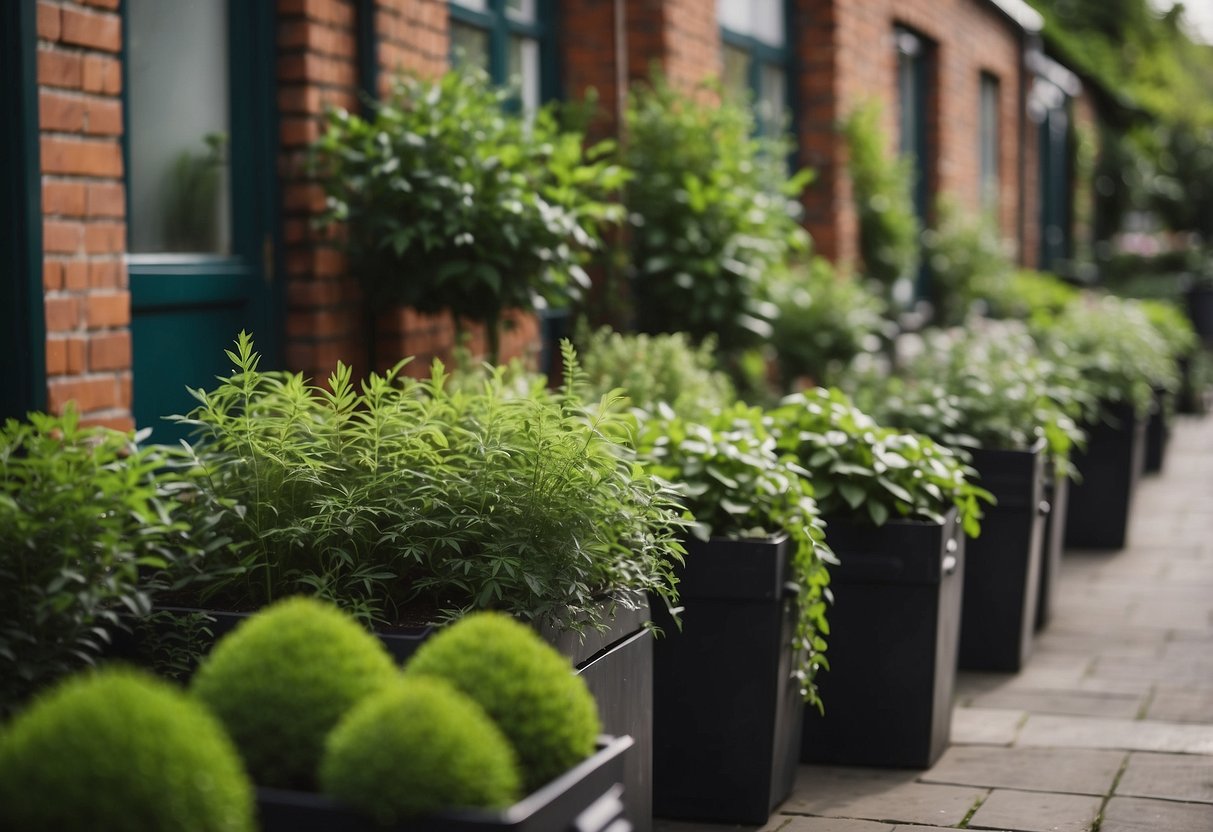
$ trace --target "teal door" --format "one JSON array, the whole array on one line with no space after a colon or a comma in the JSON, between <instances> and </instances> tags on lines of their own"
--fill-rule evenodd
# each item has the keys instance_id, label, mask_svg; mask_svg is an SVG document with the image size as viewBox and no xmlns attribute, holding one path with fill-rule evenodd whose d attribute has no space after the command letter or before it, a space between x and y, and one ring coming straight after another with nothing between
<instances>
[{"instance_id":1,"label":"teal door","mask_svg":"<svg viewBox=\"0 0 1213 832\"><path fill-rule=\"evenodd\" d=\"M273 363L277 338L274 276L275 141L273 4L240 0L125 0L128 240L132 316L134 417L139 427L153 427L152 441L174 442L186 433L163 419L166 415L186 412L194 405L186 387L212 386L214 377L229 371L224 351L242 328L252 331L268 363Z\"/></svg>"}]
</instances>

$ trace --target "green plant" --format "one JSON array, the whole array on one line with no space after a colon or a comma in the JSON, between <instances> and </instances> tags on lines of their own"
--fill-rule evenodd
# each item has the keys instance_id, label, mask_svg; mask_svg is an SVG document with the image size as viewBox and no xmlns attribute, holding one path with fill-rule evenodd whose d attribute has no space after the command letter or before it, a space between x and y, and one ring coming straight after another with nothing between
<instances>
[{"instance_id":1,"label":"green plant","mask_svg":"<svg viewBox=\"0 0 1213 832\"><path fill-rule=\"evenodd\" d=\"M990 315L996 318L1008 318L1029 321L1035 326L1047 326L1050 320L1063 312L1081 297L1082 291L1052 274L1023 270L1009 274L1000 274L996 279L983 281L977 290Z\"/></svg>"},{"instance_id":2,"label":"green plant","mask_svg":"<svg viewBox=\"0 0 1213 832\"><path fill-rule=\"evenodd\" d=\"M714 537L769 537L786 532L792 544L792 567L799 590L799 615L795 639L800 654L797 672L805 699L821 707L814 680L819 667L827 665L825 635L829 634L825 597L829 576L826 565L834 560L825 540L808 473L787 454L780 454L760 409L737 404L700 422L684 418L663 405L654 416L642 419L638 439L639 453L649 471L675 484L695 521L690 531L702 541Z\"/></svg>"},{"instance_id":3,"label":"green plant","mask_svg":"<svg viewBox=\"0 0 1213 832\"><path fill-rule=\"evenodd\" d=\"M254 780L260 785L280 787L306 787L313 782L326 735L348 710L368 695L392 683L398 673L385 647L359 624L335 608L315 600L301 597L284 600L255 614L219 641L199 667L191 683L191 693L220 719L236 743Z\"/></svg>"},{"instance_id":4,"label":"green plant","mask_svg":"<svg viewBox=\"0 0 1213 832\"><path fill-rule=\"evenodd\" d=\"M791 452L809 472L822 516L882 524L892 517L942 522L947 511L955 505L965 532L973 538L980 534L981 502L992 502L992 495L968 481L972 473L951 450L924 436L884 427L858 408L839 390L818 389L790 396L770 414L780 450Z\"/></svg>"},{"instance_id":5,"label":"green plant","mask_svg":"<svg viewBox=\"0 0 1213 832\"><path fill-rule=\"evenodd\" d=\"M919 266L919 241L920 227L912 196L912 168L909 160L890 155L888 142L881 128L882 111L879 104L870 102L853 110L842 126L849 153L848 167L859 224L859 247L865 275L879 284L890 301L899 296L898 285L912 280Z\"/></svg>"},{"instance_id":6,"label":"green plant","mask_svg":"<svg viewBox=\"0 0 1213 832\"><path fill-rule=\"evenodd\" d=\"M879 293L856 277L836 273L829 261L815 256L806 268L771 274L764 285L764 296L779 309L771 340L776 352L783 384L786 390L805 377L815 384L827 384L835 380L858 354L879 350L886 328L887 305Z\"/></svg>"},{"instance_id":7,"label":"green plant","mask_svg":"<svg viewBox=\"0 0 1213 832\"><path fill-rule=\"evenodd\" d=\"M41 685L69 671L94 662L117 630L124 628L123 614L146 615L163 569L189 555L174 497L181 483L178 453L158 447L137 448L138 435L80 426L78 413L70 406L61 417L32 412L27 421L8 420L0 431L0 713L12 708Z\"/></svg>"},{"instance_id":8,"label":"green plant","mask_svg":"<svg viewBox=\"0 0 1213 832\"><path fill-rule=\"evenodd\" d=\"M71 677L42 695L0 732L0 827L10 830L50 830L76 832L108 829L135 832L251 832L255 827L252 789L237 754L217 721L206 710L169 684L138 672L115 667Z\"/></svg>"},{"instance_id":9,"label":"green plant","mask_svg":"<svg viewBox=\"0 0 1213 832\"><path fill-rule=\"evenodd\" d=\"M484 612L472 614L436 634L425 642L405 667L405 676L436 676L445 680L479 704L509 740L517 754L526 789L534 790L592 754L599 724L595 702L582 678L573 674L569 661L525 625L499 613Z\"/></svg>"},{"instance_id":10,"label":"green plant","mask_svg":"<svg viewBox=\"0 0 1213 832\"><path fill-rule=\"evenodd\" d=\"M1200 343L1199 338L1189 316L1173 303L1160 300L1139 300L1138 305L1160 338L1164 341L1169 355L1175 360L1191 355L1199 349Z\"/></svg>"},{"instance_id":11,"label":"green plant","mask_svg":"<svg viewBox=\"0 0 1213 832\"><path fill-rule=\"evenodd\" d=\"M923 254L930 271L929 295L934 311L934 322L941 326L956 326L962 324L969 315L982 286L1008 281L1015 270L1014 262L992 218L981 215L966 217L957 205L942 198L936 208L937 222L935 227L924 231L922 235Z\"/></svg>"},{"instance_id":12,"label":"green plant","mask_svg":"<svg viewBox=\"0 0 1213 832\"><path fill-rule=\"evenodd\" d=\"M623 169L605 159L613 147L608 143L585 149L585 134L562 126L555 110L547 106L528 119L506 107L510 93L491 84L484 72L464 65L435 81L401 77L388 98L377 103L370 119L339 110L330 113L327 132L314 146L316 172L328 195L328 220L346 224L352 270L364 284L372 303L399 302L428 313L449 309L456 317L485 322L491 361L497 363L500 314L507 308L533 309L537 296L560 305L589 285L582 264L586 250L597 247L599 225L621 219L621 209L604 198L626 181Z\"/></svg>"},{"instance_id":13,"label":"green plant","mask_svg":"<svg viewBox=\"0 0 1213 832\"><path fill-rule=\"evenodd\" d=\"M242 334L232 358L236 370L213 391L194 391L201 405L184 421L197 427L196 462L203 472L199 508L224 519L212 532L235 541L207 559L208 583L200 593L238 609L260 606L284 595L303 593L328 598L367 622L397 624L405 604L420 607L422 617L450 620L473 608L492 607L568 629L598 622L605 606L630 603L648 591L675 603L672 568L682 551L677 539L684 522L671 492L631 462L629 422L616 395L592 403L582 399L583 377L571 346L564 345L566 384L559 390L507 387L504 370L493 371L478 387L452 386L440 362L427 380L371 375L356 392L349 368L339 365L326 389L310 386L298 375L260 372L250 338Z\"/></svg>"},{"instance_id":14,"label":"green plant","mask_svg":"<svg viewBox=\"0 0 1213 832\"><path fill-rule=\"evenodd\" d=\"M521 779L512 746L482 708L449 684L437 678L407 677L361 701L346 714L329 735L320 769L320 785L325 792L375 818L380 824L389 825L444 809L468 807L505 808L520 796Z\"/></svg>"},{"instance_id":15,"label":"green plant","mask_svg":"<svg viewBox=\"0 0 1213 832\"><path fill-rule=\"evenodd\" d=\"M697 341L712 334L726 353L767 338L773 311L764 308L758 298L758 284L768 270L781 267L792 253L806 249L808 237L796 221L797 199L811 177L806 170L789 177L786 165L790 147L786 139L756 138L750 109L741 103L718 100L718 90L703 88L687 95L676 91L661 77L631 90L624 128L627 138L621 152L622 162L634 175L623 196L630 226L629 242L636 318L640 329L647 332L684 331Z\"/></svg>"},{"instance_id":16,"label":"green plant","mask_svg":"<svg viewBox=\"0 0 1213 832\"><path fill-rule=\"evenodd\" d=\"M710 336L696 348L685 333L654 335L617 333L604 326L587 336L581 349L580 358L589 390L598 395L605 395L619 389L636 408L651 409L659 402L664 402L681 414L711 414L727 406L735 400L733 385L719 368L714 354L715 342Z\"/></svg>"}]
</instances>

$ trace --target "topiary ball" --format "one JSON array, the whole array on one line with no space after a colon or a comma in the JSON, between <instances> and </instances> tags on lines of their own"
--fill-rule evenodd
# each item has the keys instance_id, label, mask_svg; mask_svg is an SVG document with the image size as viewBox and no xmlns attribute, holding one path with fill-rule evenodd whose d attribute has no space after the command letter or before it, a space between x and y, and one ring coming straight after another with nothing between
<instances>
[{"instance_id":1,"label":"topiary ball","mask_svg":"<svg viewBox=\"0 0 1213 832\"><path fill-rule=\"evenodd\" d=\"M362 700L338 724L329 737L319 773L322 790L386 824L455 807L504 808L519 798L521 779L514 751L505 737L479 705L439 678L418 676L405 679Z\"/></svg>"},{"instance_id":2,"label":"topiary ball","mask_svg":"<svg viewBox=\"0 0 1213 832\"><path fill-rule=\"evenodd\" d=\"M527 789L534 790L592 754L600 728L596 705L583 679L573 673L569 661L526 626L500 613L480 612L470 615L427 640L405 667L406 676L427 675L442 677L478 703L509 739L518 756Z\"/></svg>"},{"instance_id":3,"label":"topiary ball","mask_svg":"<svg viewBox=\"0 0 1213 832\"><path fill-rule=\"evenodd\" d=\"M0 829L23 832L28 830L158 832L244 832L255 829L253 792L236 750L216 719L195 701L165 682L131 669L110 668L69 678L33 702L0 735Z\"/></svg>"},{"instance_id":4,"label":"topiary ball","mask_svg":"<svg viewBox=\"0 0 1213 832\"><path fill-rule=\"evenodd\" d=\"M250 617L219 642L200 666L191 684L193 693L221 719L241 753L255 782L261 785L286 788L312 788L327 733L354 704L398 678L398 671L384 646L350 616L331 605L311 598L295 597L275 604Z\"/></svg>"}]
</instances>

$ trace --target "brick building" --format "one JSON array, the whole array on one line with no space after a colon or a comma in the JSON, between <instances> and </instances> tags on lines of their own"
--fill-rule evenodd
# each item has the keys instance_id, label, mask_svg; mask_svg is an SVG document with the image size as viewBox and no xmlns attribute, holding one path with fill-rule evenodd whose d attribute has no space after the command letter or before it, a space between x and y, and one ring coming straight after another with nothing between
<instances>
[{"instance_id":1,"label":"brick building","mask_svg":"<svg viewBox=\"0 0 1213 832\"><path fill-rule=\"evenodd\" d=\"M934 194L948 192L965 208L990 207L1027 264L1040 262L1046 237L1061 251L1069 232L1069 112L1094 119L1090 107L1073 105L1081 85L1039 50L1039 17L1020 0L429 0L12 0L1 5L0 60L4 114L0 217L0 360L5 370L0 415L75 402L90 421L126 427L189 407L184 386L205 384L225 367L222 349L242 327L253 331L268 363L323 376L337 359L365 361L368 332L379 332L378 356L433 355L450 347L451 320L395 309L369 320L332 235L313 224L324 195L304 172L303 156L328 106L358 107L363 93L383 93L396 69L440 74L455 49L486 66L497 81L520 75L524 103L597 90L604 132L616 129L622 90L657 66L676 84L691 85L711 75L753 95L764 127L788 109L803 163L818 169L818 182L805 197L806 221L822 253L847 261L856 255L856 222L835 123L862 99L882 100L891 144L920 160L920 210L929 215ZM521 315L505 346L516 354L534 348L536 323Z\"/></svg>"}]
</instances>

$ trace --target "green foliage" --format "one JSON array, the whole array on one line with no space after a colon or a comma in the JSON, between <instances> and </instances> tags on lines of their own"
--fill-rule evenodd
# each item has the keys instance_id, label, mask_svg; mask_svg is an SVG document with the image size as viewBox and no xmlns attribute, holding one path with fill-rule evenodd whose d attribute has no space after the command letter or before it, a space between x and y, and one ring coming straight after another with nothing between
<instances>
[{"instance_id":1,"label":"green foliage","mask_svg":"<svg viewBox=\"0 0 1213 832\"><path fill-rule=\"evenodd\" d=\"M563 128L554 109L543 108L530 119L507 110L510 93L491 84L484 72L464 66L434 81L403 77L386 100L377 103L371 120L340 110L330 113L328 131L314 147L318 175L329 197L328 219L346 224L353 273L364 283L373 302L392 300L430 313L450 308L457 316L488 323L492 360L496 360L495 340L502 310L513 307L532 309L537 295L559 304L589 285L581 265L586 251L597 246L600 224L621 220L620 207L605 202L606 195L624 184L624 171L604 158L613 148L607 143L585 150L582 132Z\"/></svg>"},{"instance_id":2,"label":"green foliage","mask_svg":"<svg viewBox=\"0 0 1213 832\"><path fill-rule=\"evenodd\" d=\"M218 200L221 177L224 171L227 136L222 133L209 133L204 138L206 152L200 155L186 149L178 155L163 180L161 218L165 251L217 252L220 244L218 235L220 211Z\"/></svg>"},{"instance_id":3,"label":"green foliage","mask_svg":"<svg viewBox=\"0 0 1213 832\"><path fill-rule=\"evenodd\" d=\"M0 827L15 832L50 829L59 832L91 832L95 830L123 830L129 832L250 832L255 828L253 793L238 756L219 724L205 709L168 684L135 671L109 668L70 678L38 698L0 733Z\"/></svg>"},{"instance_id":4,"label":"green foliage","mask_svg":"<svg viewBox=\"0 0 1213 832\"><path fill-rule=\"evenodd\" d=\"M1060 473L1071 473L1069 457L1072 447L1084 437L1077 424L1094 402L1087 399L1081 378L1075 370L1043 357L1026 326L1020 322L973 319L965 329L935 330L912 338L916 348L899 365L895 374L884 372L855 372L849 380L857 405L884 424L925 434L952 448L1025 449L1043 437Z\"/></svg>"},{"instance_id":5,"label":"green foliage","mask_svg":"<svg viewBox=\"0 0 1213 832\"><path fill-rule=\"evenodd\" d=\"M574 675L567 659L546 643L531 628L500 613L483 612L470 615L427 640L406 665L405 676L435 676L445 680L479 704L509 740L518 756L526 789L532 791L591 755L600 729L596 705L582 677Z\"/></svg>"},{"instance_id":6,"label":"green foliage","mask_svg":"<svg viewBox=\"0 0 1213 832\"><path fill-rule=\"evenodd\" d=\"M299 597L282 601L255 614L219 641L201 664L191 683L192 694L220 719L236 743L255 782L262 786L307 788L313 783L326 735L347 711L368 695L392 683L398 677L394 663L380 641L339 610L313 599Z\"/></svg>"},{"instance_id":7,"label":"green foliage","mask_svg":"<svg viewBox=\"0 0 1213 832\"><path fill-rule=\"evenodd\" d=\"M980 534L981 501L993 501L988 492L971 484L968 478L972 473L951 450L923 436L880 426L872 417L858 409L842 391L818 389L786 397L782 405L770 413L779 449L793 453L810 474L822 516L882 524L891 518L923 519L943 523L945 513L955 505L965 532L973 538Z\"/></svg>"},{"instance_id":8,"label":"green foliage","mask_svg":"<svg viewBox=\"0 0 1213 832\"><path fill-rule=\"evenodd\" d=\"M1022 270L1001 276L997 280L983 281L979 291L990 315L996 318L1006 318L1030 321L1037 325L1045 325L1081 297L1080 290L1051 274Z\"/></svg>"},{"instance_id":9,"label":"green foliage","mask_svg":"<svg viewBox=\"0 0 1213 832\"><path fill-rule=\"evenodd\" d=\"M636 314L639 328L647 332L685 331L696 341L713 334L724 351L732 352L769 336L771 312L758 303L758 285L765 273L784 264L792 253L806 249L808 237L797 222L798 197L811 178L806 170L789 177L785 163L791 149L787 140L756 137L749 108L737 102L712 100L716 91L702 89L693 94L681 94L659 77L649 85L635 87L629 97L622 160L634 176L625 193Z\"/></svg>"},{"instance_id":10,"label":"green foliage","mask_svg":"<svg viewBox=\"0 0 1213 832\"><path fill-rule=\"evenodd\" d=\"M1190 355L1197 351L1200 345L1199 338L1189 316L1173 303L1156 300L1142 300L1137 303L1160 338L1165 342L1168 353L1174 360Z\"/></svg>"},{"instance_id":11,"label":"green foliage","mask_svg":"<svg viewBox=\"0 0 1213 832\"><path fill-rule=\"evenodd\" d=\"M806 700L821 706L814 680L818 667L827 666L825 637L829 632L825 596L829 578L826 562L832 562L807 472L789 454L779 452L760 409L737 404L698 423L662 406L657 414L642 420L637 442L640 455L649 471L675 484L684 497L684 503L696 520L690 531L702 541L714 536L768 538L785 532L791 540L793 572L800 589L798 600L800 610L795 638L800 653L798 673Z\"/></svg>"},{"instance_id":12,"label":"green foliage","mask_svg":"<svg viewBox=\"0 0 1213 832\"><path fill-rule=\"evenodd\" d=\"M806 377L817 384L830 384L860 353L878 350L886 328L887 305L880 294L855 277L836 273L829 261L814 256L806 268L770 275L765 286L765 297L779 309L771 341L775 348L784 388L790 388L797 380Z\"/></svg>"},{"instance_id":13,"label":"green foliage","mask_svg":"<svg viewBox=\"0 0 1213 832\"><path fill-rule=\"evenodd\" d=\"M841 127L849 149L848 169L851 177L853 197L859 219L859 245L865 275L882 286L888 299L892 299L897 282L912 280L918 268L920 227L912 196L913 169L909 160L890 156L888 142L880 127L882 112L878 103L870 102L855 109Z\"/></svg>"},{"instance_id":14,"label":"green foliage","mask_svg":"<svg viewBox=\"0 0 1213 832\"><path fill-rule=\"evenodd\" d=\"M631 604L634 594L651 592L674 603L672 564L682 553L677 538L683 524L673 495L630 461L630 423L617 396L590 403L579 396L584 381L571 346L565 349L566 385L560 390L507 387L504 370L493 371L477 389L452 387L440 362L427 380L371 375L356 391L349 368L339 365L326 389L307 385L300 375L261 372L250 338L243 334L231 355L236 371L211 391L194 391L201 405L185 421L197 428L196 463L205 473L199 507L224 519L212 533L234 541L206 560L208 592L227 606L245 610L291 594L313 594L329 599L368 622L396 623L401 604L417 604L441 618L452 618L471 608L493 607L558 626L578 628L597 619L603 603Z\"/></svg>"},{"instance_id":15,"label":"green foliage","mask_svg":"<svg viewBox=\"0 0 1213 832\"><path fill-rule=\"evenodd\" d=\"M1093 398L1104 403L1124 402L1134 407L1141 416L1147 413L1153 399L1153 387L1157 385L1174 392L1178 385L1178 371L1167 344L1159 335L1138 302L1107 296L1091 295L1070 306L1038 335L1044 349L1057 363L1077 369Z\"/></svg>"},{"instance_id":16,"label":"green foliage","mask_svg":"<svg viewBox=\"0 0 1213 832\"><path fill-rule=\"evenodd\" d=\"M319 778L323 791L371 816L385 826L445 809L469 807L504 808L519 798L521 780L512 746L480 706L450 685L436 678L406 677L361 701L341 720L328 737Z\"/></svg>"},{"instance_id":17,"label":"green foliage","mask_svg":"<svg viewBox=\"0 0 1213 832\"><path fill-rule=\"evenodd\" d=\"M956 205L947 200L940 200L937 210L938 222L936 227L925 231L922 236L923 252L930 270L929 293L934 312L934 322L941 326L956 326L962 324L971 312L974 302L984 286L1006 284L1016 268L997 227L990 218L980 215L965 217Z\"/></svg>"},{"instance_id":18,"label":"green foliage","mask_svg":"<svg viewBox=\"0 0 1213 832\"><path fill-rule=\"evenodd\" d=\"M60 417L32 412L26 422L9 419L0 430L0 713L10 709L43 684L71 670L93 662L123 624L122 614L146 615L161 570L187 555L182 524L174 520L178 454L156 447L138 449L135 436L101 428L82 428L76 411L71 407Z\"/></svg>"},{"instance_id":19,"label":"green foliage","mask_svg":"<svg viewBox=\"0 0 1213 832\"><path fill-rule=\"evenodd\" d=\"M589 390L598 395L605 395L614 390L622 391L636 408L652 409L659 401L667 404L683 415L715 413L735 401L733 385L719 368L714 353L715 343L711 335L696 348L685 332L656 335L618 333L604 326L587 337L581 351L581 360Z\"/></svg>"}]
</instances>

